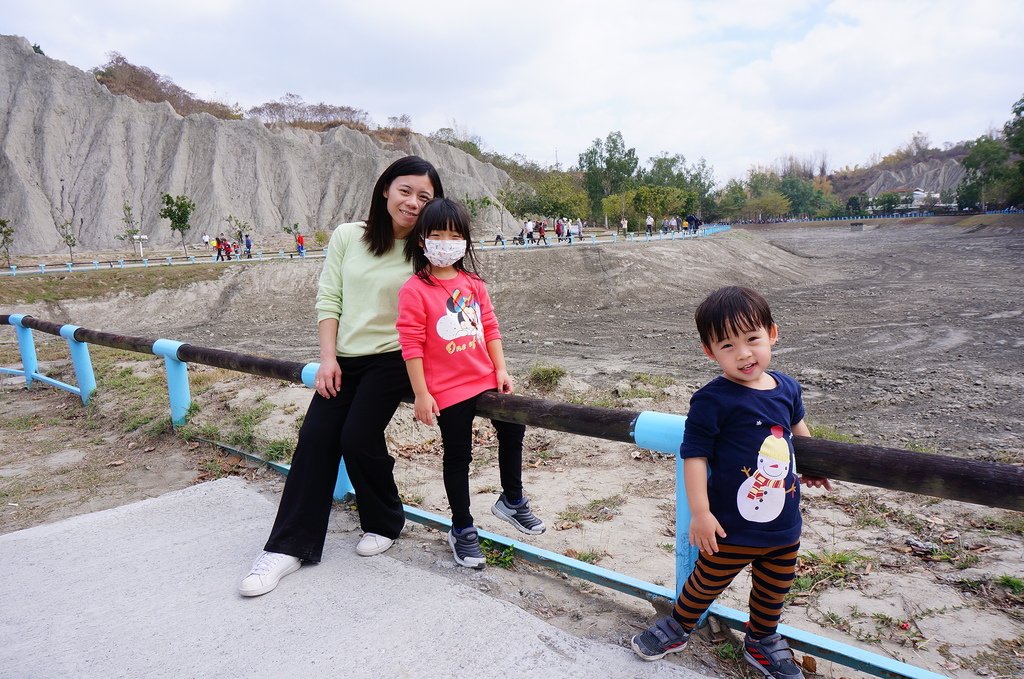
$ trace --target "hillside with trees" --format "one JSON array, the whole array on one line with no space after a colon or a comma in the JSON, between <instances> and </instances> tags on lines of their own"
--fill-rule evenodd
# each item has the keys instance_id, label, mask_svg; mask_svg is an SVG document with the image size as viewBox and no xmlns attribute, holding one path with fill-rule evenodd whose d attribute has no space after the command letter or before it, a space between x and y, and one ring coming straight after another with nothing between
<instances>
[{"instance_id":1,"label":"hillside with trees","mask_svg":"<svg viewBox=\"0 0 1024 679\"><path fill-rule=\"evenodd\" d=\"M130 231L158 244L199 239L203 232L216 233L241 222L258 234L300 227L312 234L344 220L361 218L367 187L352 186L349 176L373 173L399 154L418 153L445 170L448 193L466 202L480 229L514 231L523 217L584 219L595 225L617 226L623 218L636 230L649 213L657 219L694 214L705 220L754 221L861 214L868 210L911 209L911 190L922 188L913 209L989 208L1024 203L1022 100L1012 106L1012 116L1002 130L938 149L919 131L902 147L863 166L830 169L825 153L803 158L790 156L749 168L745 176L720 184L706 158L689 159L681 151L664 151L643 161L619 130L595 139L571 167L545 167L523 156L498 154L456 122L424 136L413 131L410 116L400 113L377 125L363 109L345 104L307 102L294 92L249 108L201 99L164 76L112 52L107 62L86 73L50 58L21 38L0 35L0 94L9 104L0 125L13 146L0 170L0 217L5 222L2 252L115 247ZM162 195L185 196L197 204L187 231L177 234L160 215Z\"/></svg>"},{"instance_id":2,"label":"hillside with trees","mask_svg":"<svg viewBox=\"0 0 1024 679\"><path fill-rule=\"evenodd\" d=\"M929 195L918 207L933 210L938 206L994 204L998 206L1020 201L1013 188L1012 173L1003 172L1013 151L1013 121L1008 122L1002 136L984 136L972 142L947 143L941 148L933 147L926 132L915 132L908 142L885 156L869 158L867 164L830 170L825 152L804 158L786 156L768 165L749 167L746 177L717 187L713 168L703 157L690 163L682 153L663 152L643 163L617 130L595 140L570 169L543 167L520 155L507 156L487 150L483 139L455 122L430 134L428 139L449 145L505 171L513 180L498 195L501 205L517 216L560 216L640 224L648 213L656 216L696 214L705 219L748 220L833 216L862 213L868 209L889 210L910 207L909 196L917 188ZM322 132L340 125L365 132L391 144L412 134L409 115L390 117L386 125L375 125L366 111L351 106L322 103L308 104L296 93L241 111L239 107L199 100L166 77L128 63L120 54L112 53L109 62L92 71L111 92L127 94L141 101L168 101L181 116L202 110L222 119L250 118L271 125L285 125Z\"/></svg>"}]
</instances>

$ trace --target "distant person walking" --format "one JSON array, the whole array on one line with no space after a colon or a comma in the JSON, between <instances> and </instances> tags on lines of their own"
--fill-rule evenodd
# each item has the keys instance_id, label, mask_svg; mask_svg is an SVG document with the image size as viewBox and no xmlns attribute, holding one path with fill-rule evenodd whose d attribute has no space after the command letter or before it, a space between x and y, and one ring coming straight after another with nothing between
<instances>
[{"instance_id":1,"label":"distant person walking","mask_svg":"<svg viewBox=\"0 0 1024 679\"><path fill-rule=\"evenodd\" d=\"M251 255L252 245L252 241L249 234L245 234L244 240L245 250L245 254L247 259L252 259L252 253Z\"/></svg>"},{"instance_id":2,"label":"distant person walking","mask_svg":"<svg viewBox=\"0 0 1024 679\"><path fill-rule=\"evenodd\" d=\"M647 236L651 236L652 234L655 221L652 215L648 214L645 221L646 233Z\"/></svg>"},{"instance_id":3,"label":"distant person walking","mask_svg":"<svg viewBox=\"0 0 1024 679\"><path fill-rule=\"evenodd\" d=\"M304 257L305 251L305 239L302 233L298 232L295 237L296 241L297 251L300 257Z\"/></svg>"},{"instance_id":4,"label":"distant person walking","mask_svg":"<svg viewBox=\"0 0 1024 679\"><path fill-rule=\"evenodd\" d=\"M316 303L321 361L313 383L316 390L304 419L272 531L266 545L238 587L242 596L258 596L274 590L281 578L298 570L302 562L320 562L332 506L332 496L342 456L356 494L360 525L364 532L355 549L360 556L374 556L390 548L404 527L405 517L393 473L394 459L389 455L384 431L402 399L412 394L395 327L398 309L398 291L414 270L405 253L405 243L424 204L444 192L435 167L419 157L409 156L391 163L373 186L367 222L342 224L333 231L320 280Z\"/></svg>"}]
</instances>

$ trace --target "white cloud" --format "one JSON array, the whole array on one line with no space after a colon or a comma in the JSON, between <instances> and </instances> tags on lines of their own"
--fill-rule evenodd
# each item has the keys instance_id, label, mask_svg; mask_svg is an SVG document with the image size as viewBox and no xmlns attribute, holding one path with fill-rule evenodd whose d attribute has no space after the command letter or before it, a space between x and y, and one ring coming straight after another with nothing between
<instances>
[{"instance_id":1,"label":"white cloud","mask_svg":"<svg viewBox=\"0 0 1024 679\"><path fill-rule=\"evenodd\" d=\"M521 153L542 163L572 164L593 140L618 129L643 160L663 151L708 159L721 181L785 154L827 153L833 167L866 162L872 153L887 153L921 129L936 143L973 138L1004 122L1021 92L1019 64L1024 62L1024 43L1017 34L1024 23L1024 3L939 1L793 0L785 2L585 2L566 0L497 5L466 0L431 4L401 0L385 4L299 0L285 9L266 0L162 0L147 3L107 0L89 2L16 0L6 3L4 31L25 35L51 55L84 69L101 64L111 50L167 76L199 95L250 106L294 91L310 101L327 101L366 109L380 123L391 115L409 113L417 130L427 133L457 120L502 154Z\"/></svg>"}]
</instances>

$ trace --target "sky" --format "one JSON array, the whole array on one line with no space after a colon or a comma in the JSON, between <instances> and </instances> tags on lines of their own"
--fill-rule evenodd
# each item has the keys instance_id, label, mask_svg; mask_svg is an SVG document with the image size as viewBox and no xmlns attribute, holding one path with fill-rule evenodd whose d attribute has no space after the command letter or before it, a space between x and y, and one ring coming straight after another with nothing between
<instances>
[{"instance_id":1,"label":"sky","mask_svg":"<svg viewBox=\"0 0 1024 679\"><path fill-rule=\"evenodd\" d=\"M0 0L0 34L21 35L53 57L85 70L104 64L112 51L167 77L198 96L248 108L294 92L310 103L323 102L366 110L375 124L386 124L390 116L410 115L414 131L426 134L448 126L479 136L488 150L569 169L595 140L618 130L643 163L660 153L683 154L689 162L707 159L719 184L787 156L825 158L830 170L867 163L908 143L915 132L924 132L933 146L972 139L1002 127L1024 90L1024 1L1020 0L861 0L685 1L524 0L520 2L315 0Z\"/></svg>"}]
</instances>

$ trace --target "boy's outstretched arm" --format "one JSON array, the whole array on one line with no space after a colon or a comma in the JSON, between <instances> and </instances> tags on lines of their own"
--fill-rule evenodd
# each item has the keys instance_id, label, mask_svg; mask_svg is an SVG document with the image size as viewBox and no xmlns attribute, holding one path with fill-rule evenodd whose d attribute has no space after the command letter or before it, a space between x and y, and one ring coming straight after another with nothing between
<instances>
[{"instance_id":1,"label":"boy's outstretched arm","mask_svg":"<svg viewBox=\"0 0 1024 679\"><path fill-rule=\"evenodd\" d=\"M707 492L707 458L685 458L684 463L684 478L688 503L691 514L689 533L689 543L703 552L713 554L719 551L716 536L724 538L727 534L721 525L711 512Z\"/></svg>"},{"instance_id":2,"label":"boy's outstretched arm","mask_svg":"<svg viewBox=\"0 0 1024 679\"><path fill-rule=\"evenodd\" d=\"M823 487L827 490L832 490L831 484L828 478L803 475L799 475L799 479L802 484L812 487ZM792 427L792 432L794 435L811 437L810 431L804 420L802 420Z\"/></svg>"}]
</instances>

